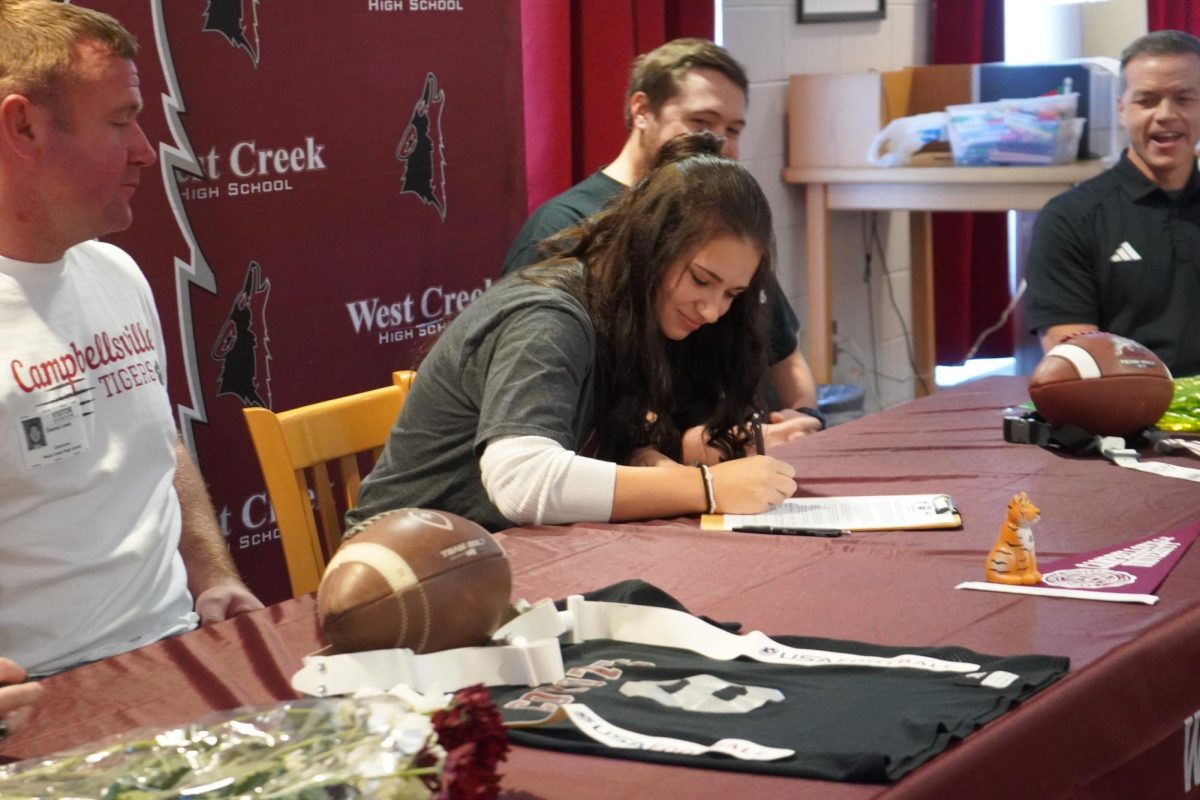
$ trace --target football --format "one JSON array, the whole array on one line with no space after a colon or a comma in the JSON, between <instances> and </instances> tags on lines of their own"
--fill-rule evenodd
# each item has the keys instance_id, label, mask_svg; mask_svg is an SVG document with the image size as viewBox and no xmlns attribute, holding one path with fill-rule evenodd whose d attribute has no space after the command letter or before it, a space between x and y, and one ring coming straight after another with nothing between
<instances>
[{"instance_id":1,"label":"football","mask_svg":"<svg viewBox=\"0 0 1200 800\"><path fill-rule=\"evenodd\" d=\"M505 619L510 602L512 577L506 554L492 535L475 523L453 514L430 510L407 508L381 513L353 527L326 568L317 593L318 616L326 639L338 653L404 647L420 653L485 644Z\"/></svg>"},{"instance_id":2,"label":"football","mask_svg":"<svg viewBox=\"0 0 1200 800\"><path fill-rule=\"evenodd\" d=\"M1030 380L1030 396L1041 416L1053 426L1074 425L1094 435L1130 437L1157 422L1169 406L1173 393L1171 374L1159 357L1141 343L1109 333L1096 331L1077 334L1068 337L1048 351L1035 368Z\"/></svg>"}]
</instances>

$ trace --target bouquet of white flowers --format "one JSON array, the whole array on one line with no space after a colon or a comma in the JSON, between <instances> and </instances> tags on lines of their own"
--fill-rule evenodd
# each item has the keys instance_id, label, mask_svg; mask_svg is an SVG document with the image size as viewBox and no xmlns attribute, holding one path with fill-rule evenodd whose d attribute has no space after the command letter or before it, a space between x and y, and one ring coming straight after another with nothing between
<instances>
[{"instance_id":1,"label":"bouquet of white flowers","mask_svg":"<svg viewBox=\"0 0 1200 800\"><path fill-rule=\"evenodd\" d=\"M167 729L138 731L55 755L0 767L0 797L15 800L51 798L122 800L165 800L169 798L225 798L251 796L263 800L305 800L367 798L495 798L499 790L498 763L506 758L508 745L497 710L482 687L470 687L450 696L425 696L403 689L367 697L299 700L214 714L187 725Z\"/></svg>"}]
</instances>

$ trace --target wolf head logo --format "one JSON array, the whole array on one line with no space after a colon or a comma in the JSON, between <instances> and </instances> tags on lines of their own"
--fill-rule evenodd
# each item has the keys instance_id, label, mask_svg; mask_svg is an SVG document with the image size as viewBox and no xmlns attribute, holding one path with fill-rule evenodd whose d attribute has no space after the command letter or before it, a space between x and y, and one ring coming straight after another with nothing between
<instances>
[{"instance_id":1,"label":"wolf head logo","mask_svg":"<svg viewBox=\"0 0 1200 800\"><path fill-rule=\"evenodd\" d=\"M258 0L210 0L204 12L203 32L216 32L224 36L231 45L246 52L256 69L259 62L260 45L258 31L257 12Z\"/></svg>"},{"instance_id":2,"label":"wolf head logo","mask_svg":"<svg viewBox=\"0 0 1200 800\"><path fill-rule=\"evenodd\" d=\"M396 158L404 165L401 194L415 194L423 204L432 205L444 221L446 213L445 178L445 165L441 119L445 98L444 92L438 89L436 74L429 72L426 78L422 95L415 105L408 125L397 148Z\"/></svg>"},{"instance_id":3,"label":"wolf head logo","mask_svg":"<svg viewBox=\"0 0 1200 800\"><path fill-rule=\"evenodd\" d=\"M270 282L262 276L259 264L252 261L248 268L243 287L234 300L226 320L218 334L211 351L212 360L223 362L216 396L235 395L247 406L271 407L268 340L265 316L265 309L270 289ZM264 386L266 398L260 391Z\"/></svg>"}]
</instances>

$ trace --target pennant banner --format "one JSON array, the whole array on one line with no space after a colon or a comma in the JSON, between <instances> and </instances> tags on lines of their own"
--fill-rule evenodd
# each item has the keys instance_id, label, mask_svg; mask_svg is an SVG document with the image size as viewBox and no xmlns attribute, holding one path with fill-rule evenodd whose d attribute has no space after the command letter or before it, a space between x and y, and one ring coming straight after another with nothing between
<instances>
[{"instance_id":1,"label":"pennant banner","mask_svg":"<svg viewBox=\"0 0 1200 800\"><path fill-rule=\"evenodd\" d=\"M1041 567L1043 579L1036 585L1018 586L989 582L966 582L958 584L955 588L1082 599L1153 604L1159 599L1153 594L1198 535L1200 528L1198 524L1122 544L1062 558Z\"/></svg>"}]
</instances>

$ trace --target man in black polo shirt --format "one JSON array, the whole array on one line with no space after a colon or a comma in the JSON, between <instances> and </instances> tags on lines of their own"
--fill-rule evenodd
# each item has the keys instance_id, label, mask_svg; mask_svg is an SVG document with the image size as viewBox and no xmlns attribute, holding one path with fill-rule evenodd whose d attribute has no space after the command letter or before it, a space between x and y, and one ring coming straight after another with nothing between
<instances>
[{"instance_id":1,"label":"man in black polo shirt","mask_svg":"<svg viewBox=\"0 0 1200 800\"><path fill-rule=\"evenodd\" d=\"M744 68L721 47L704 39L676 39L635 59L627 91L625 119L629 135L620 153L611 163L579 183L542 204L525 223L511 245L503 265L504 274L541 260L546 254L539 248L543 240L603 209L614 197L641 178L662 143L680 134L706 129L725 139L723 154L733 159L738 157L738 141L743 127L748 81ZM797 346L798 320L773 275L763 299L769 310L770 385L778 412L772 412L771 422L786 423L789 437L822 429L824 419L817 410L816 388L812 373Z\"/></svg>"},{"instance_id":2,"label":"man in black polo shirt","mask_svg":"<svg viewBox=\"0 0 1200 800\"><path fill-rule=\"evenodd\" d=\"M1200 39L1178 31L1158 31L1137 39L1122 53L1118 113L1131 142L1117 166L1053 199L1041 213L1035 225L1027 268L1031 326L1047 351L1067 335L1081 331L1105 330L1140 341L1159 355L1176 376L1200 374L1200 188L1194 147L1200 134Z\"/></svg>"}]
</instances>

